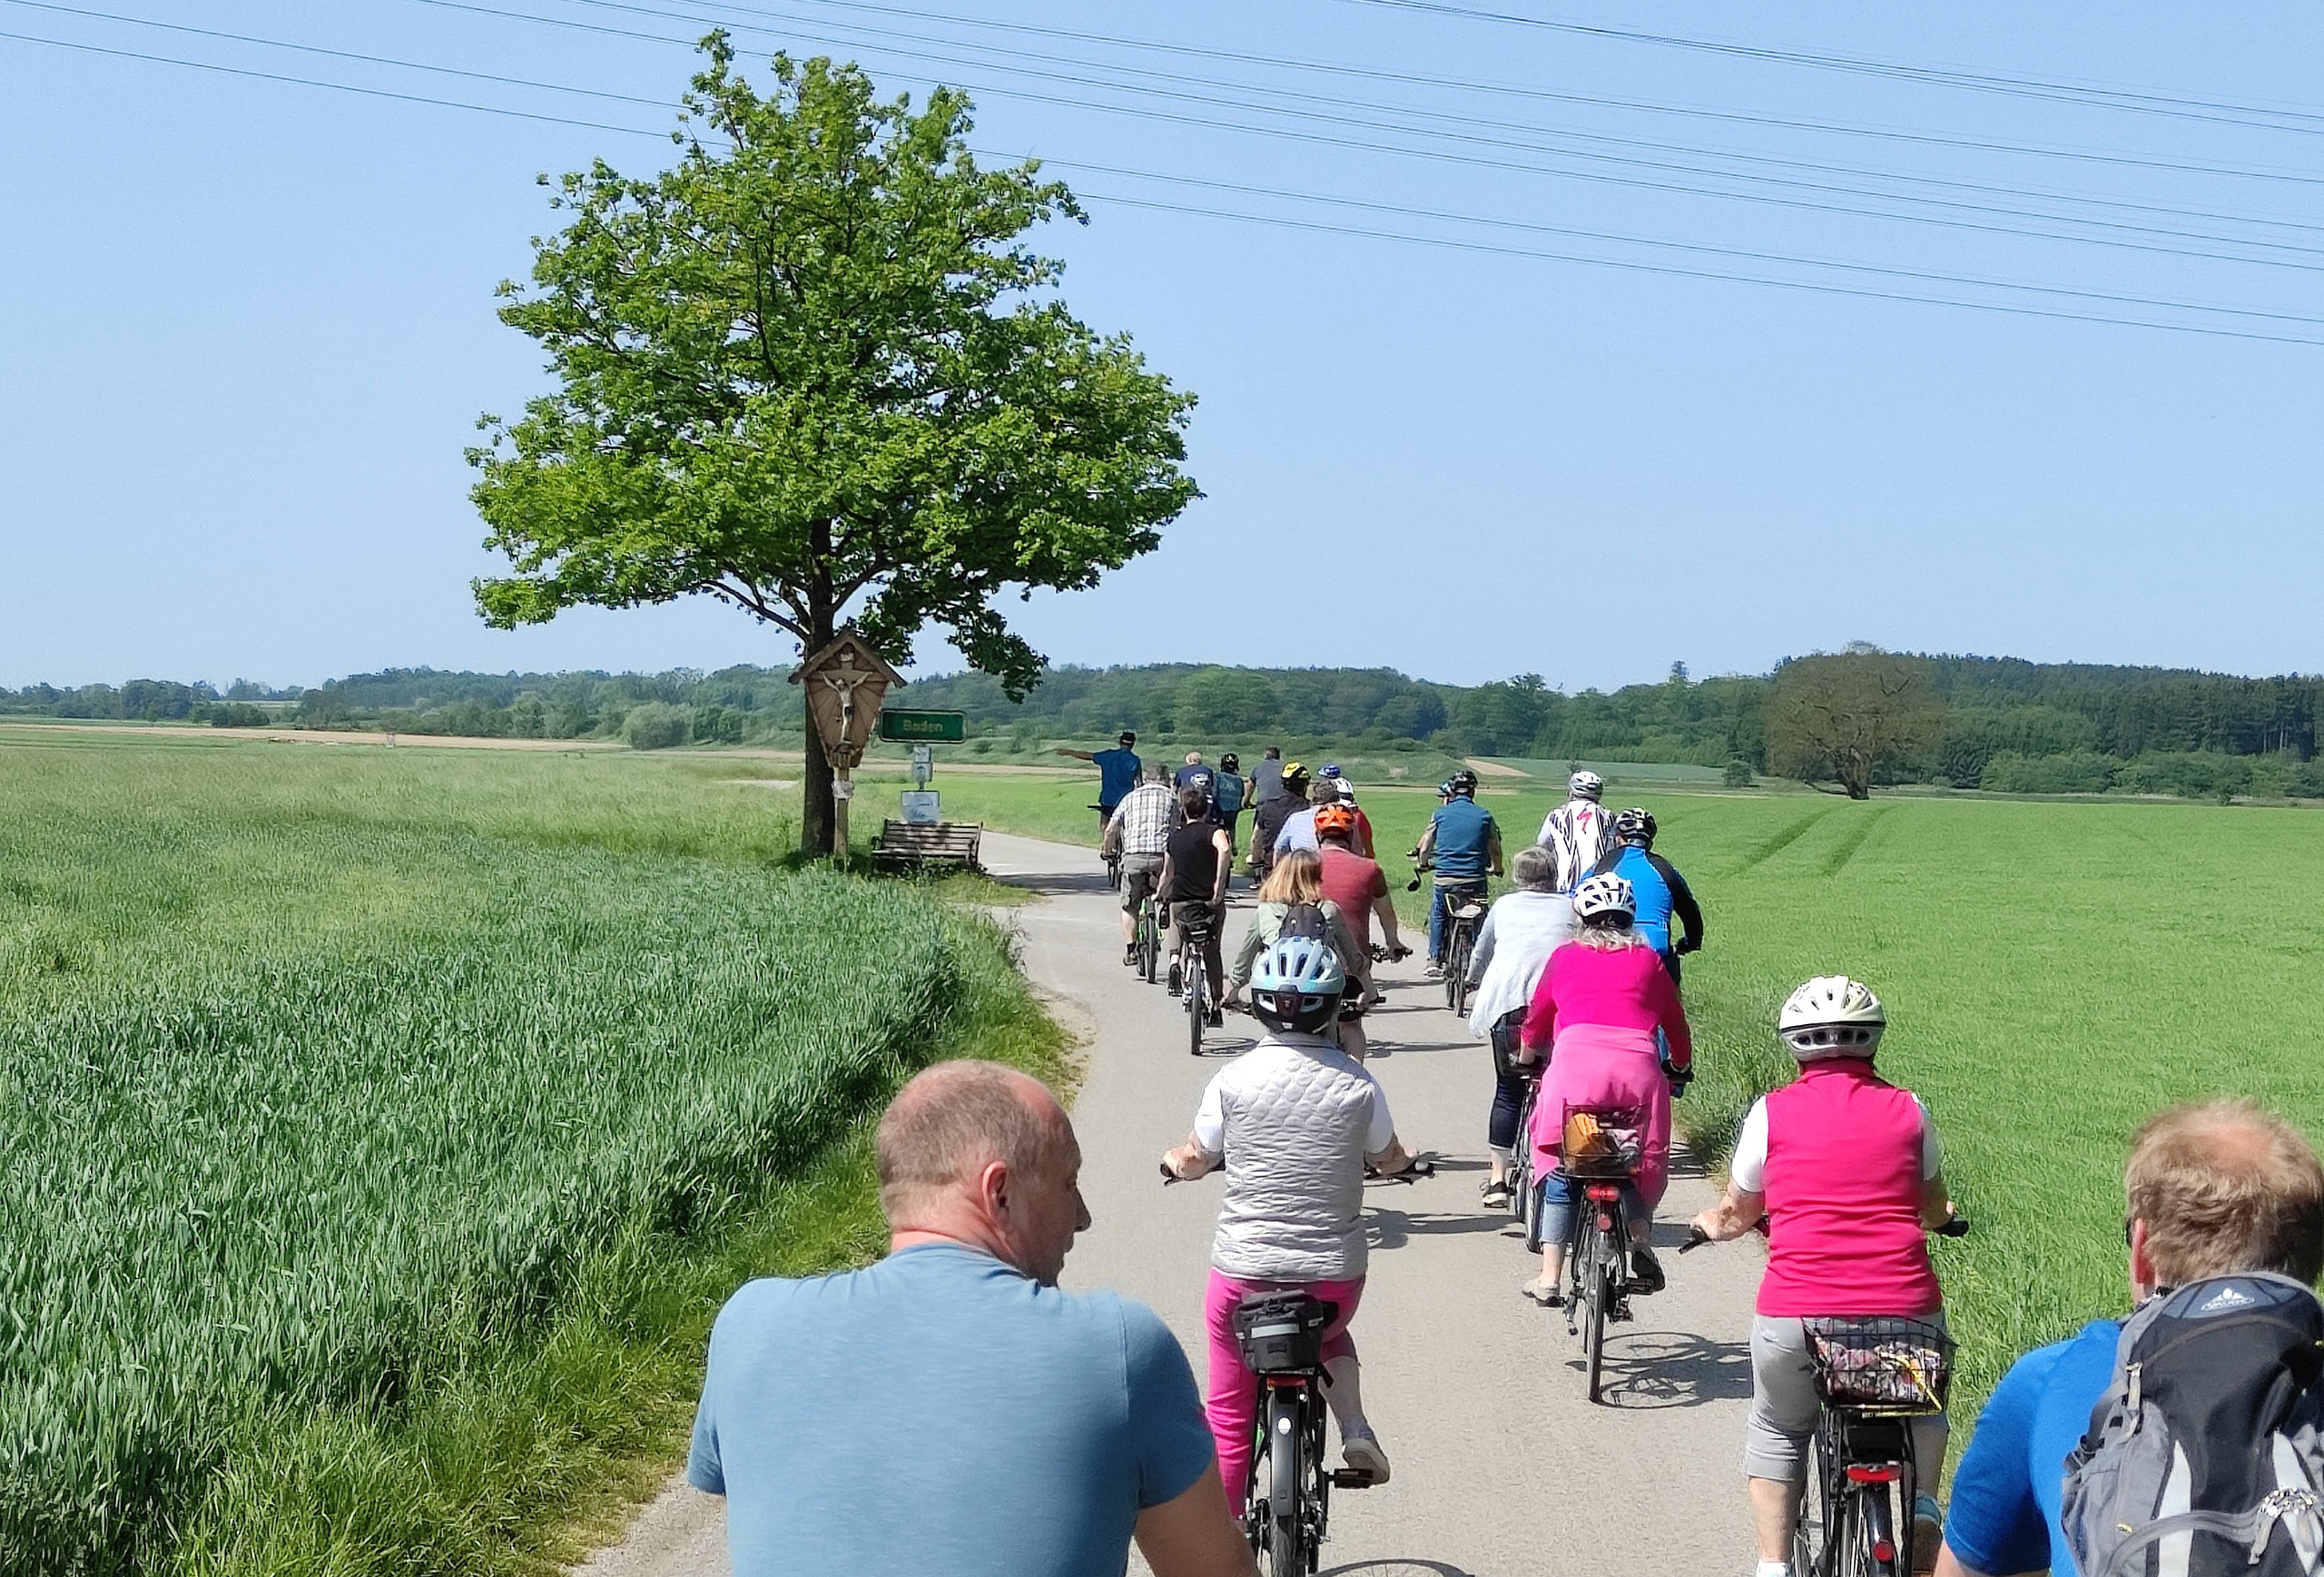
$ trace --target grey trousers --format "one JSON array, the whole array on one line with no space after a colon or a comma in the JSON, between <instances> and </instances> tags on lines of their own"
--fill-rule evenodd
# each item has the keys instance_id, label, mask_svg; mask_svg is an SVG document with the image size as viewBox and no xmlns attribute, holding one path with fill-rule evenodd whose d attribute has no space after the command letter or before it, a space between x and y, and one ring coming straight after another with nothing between
<instances>
[{"instance_id":1,"label":"grey trousers","mask_svg":"<svg viewBox=\"0 0 2324 1577\"><path fill-rule=\"evenodd\" d=\"M1801 1319L1754 1315L1750 1337L1754 1396L1746 1424L1743 1464L1747 1476L1788 1483L1804 1481L1807 1443L1815 1433L1819 1406ZM1950 1428L1944 1414L1918 1416L1910 1422L1918 1493L1934 1493L1940 1478ZM1931 1317L1930 1323L1943 1326L1942 1315Z\"/></svg>"}]
</instances>

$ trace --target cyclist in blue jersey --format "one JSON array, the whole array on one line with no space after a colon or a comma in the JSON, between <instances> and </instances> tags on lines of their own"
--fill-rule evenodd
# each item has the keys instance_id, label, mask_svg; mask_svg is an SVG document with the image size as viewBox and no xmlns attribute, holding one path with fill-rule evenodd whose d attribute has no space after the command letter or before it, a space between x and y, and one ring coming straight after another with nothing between
<instances>
[{"instance_id":1,"label":"cyclist in blue jersey","mask_svg":"<svg viewBox=\"0 0 2324 1577\"><path fill-rule=\"evenodd\" d=\"M1636 897L1634 929L1658 952L1675 983L1680 977L1679 957L1701 949L1705 933L1704 915L1683 877L1667 860L1650 852L1658 831L1654 815L1640 807L1620 812L1613 820L1612 830L1618 847L1601 860L1592 873L1615 874L1630 882ZM1684 935L1674 942L1672 933L1673 916L1684 926Z\"/></svg>"},{"instance_id":2,"label":"cyclist in blue jersey","mask_svg":"<svg viewBox=\"0 0 2324 1577\"><path fill-rule=\"evenodd\" d=\"M1126 729L1119 734L1117 748L1094 753L1064 748L1056 749L1054 754L1089 762L1098 766L1101 774L1098 798L1098 814L1101 834L1121 800L1138 785L1142 769L1141 760L1134 752L1136 733Z\"/></svg>"},{"instance_id":3,"label":"cyclist in blue jersey","mask_svg":"<svg viewBox=\"0 0 2324 1577\"><path fill-rule=\"evenodd\" d=\"M1433 815L1413 857L1433 864L1434 881L1428 931L1430 960L1426 973L1433 978L1442 977L1444 926L1452 900L1471 897L1482 900L1487 891L1487 877L1503 872L1502 851L1498 826L1490 812L1476 803L1477 774L1463 768L1443 785L1446 799Z\"/></svg>"}]
</instances>

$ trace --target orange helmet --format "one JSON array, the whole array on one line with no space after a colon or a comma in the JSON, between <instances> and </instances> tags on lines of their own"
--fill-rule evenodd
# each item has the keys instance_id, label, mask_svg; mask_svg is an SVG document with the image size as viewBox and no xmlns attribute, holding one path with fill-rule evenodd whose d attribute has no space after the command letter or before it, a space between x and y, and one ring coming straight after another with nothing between
<instances>
[{"instance_id":1,"label":"orange helmet","mask_svg":"<svg viewBox=\"0 0 2324 1577\"><path fill-rule=\"evenodd\" d=\"M1357 828L1356 813L1354 808L1342 802L1318 806L1313 815L1317 839L1332 837L1351 837Z\"/></svg>"}]
</instances>

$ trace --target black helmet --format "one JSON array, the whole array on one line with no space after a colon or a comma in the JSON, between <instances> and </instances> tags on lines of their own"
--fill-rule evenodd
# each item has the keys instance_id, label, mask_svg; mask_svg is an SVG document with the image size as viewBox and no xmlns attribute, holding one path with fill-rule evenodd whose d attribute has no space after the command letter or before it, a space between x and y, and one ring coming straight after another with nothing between
<instances>
[{"instance_id":1,"label":"black helmet","mask_svg":"<svg viewBox=\"0 0 2324 1577\"><path fill-rule=\"evenodd\" d=\"M1232 773L1239 771L1239 760L1236 754L1231 752L1223 754L1220 760L1219 766L1222 771Z\"/></svg>"},{"instance_id":2,"label":"black helmet","mask_svg":"<svg viewBox=\"0 0 2324 1577\"><path fill-rule=\"evenodd\" d=\"M1612 820L1611 830L1617 840L1625 844L1638 844L1650 849L1657 834L1657 822L1652 813L1644 808L1633 807L1620 812Z\"/></svg>"},{"instance_id":3,"label":"black helmet","mask_svg":"<svg viewBox=\"0 0 2324 1577\"><path fill-rule=\"evenodd\" d=\"M1473 796L1478 787L1478 775L1472 771L1463 768L1452 775L1446 785L1452 794L1458 796Z\"/></svg>"}]
</instances>

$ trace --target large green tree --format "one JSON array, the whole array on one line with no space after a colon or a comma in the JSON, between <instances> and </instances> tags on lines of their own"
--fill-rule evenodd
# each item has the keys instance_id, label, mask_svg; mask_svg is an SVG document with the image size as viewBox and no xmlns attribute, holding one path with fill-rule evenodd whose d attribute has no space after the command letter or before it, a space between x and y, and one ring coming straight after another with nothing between
<instances>
[{"instance_id":1,"label":"large green tree","mask_svg":"<svg viewBox=\"0 0 2324 1577\"><path fill-rule=\"evenodd\" d=\"M504 284L502 318L546 348L556 385L512 424L487 418L474 500L515 573L474 585L484 618L501 628L545 621L576 604L627 606L705 595L740 608L814 650L848 621L894 661L930 624L1018 698L1036 683L1045 663L993 606L1004 590L1078 589L1159 543L1159 530L1199 494L1180 468L1190 397L1147 369L1126 338L1099 337L1054 297L1061 265L1028 249L1023 236L1038 222L1083 216L1066 187L1039 180L1037 164L981 170L966 150L970 102L941 88L921 107L882 102L855 67L774 58L775 90L762 98L737 73L724 35L713 34L685 105L675 166L650 179L626 179L604 163L564 178L553 203L572 216L559 235L536 241L532 288ZM832 848L832 770L810 739L803 843L812 853Z\"/></svg>"},{"instance_id":2,"label":"large green tree","mask_svg":"<svg viewBox=\"0 0 2324 1577\"><path fill-rule=\"evenodd\" d=\"M1852 799L1867 799L1876 777L1915 763L1935 748L1944 728L1945 703L1933 684L1933 665L1925 658L1886 652L1858 643L1838 655L1819 655L1787 660L1777 668L1763 713L1769 768L1812 784L1829 779Z\"/></svg>"}]
</instances>

